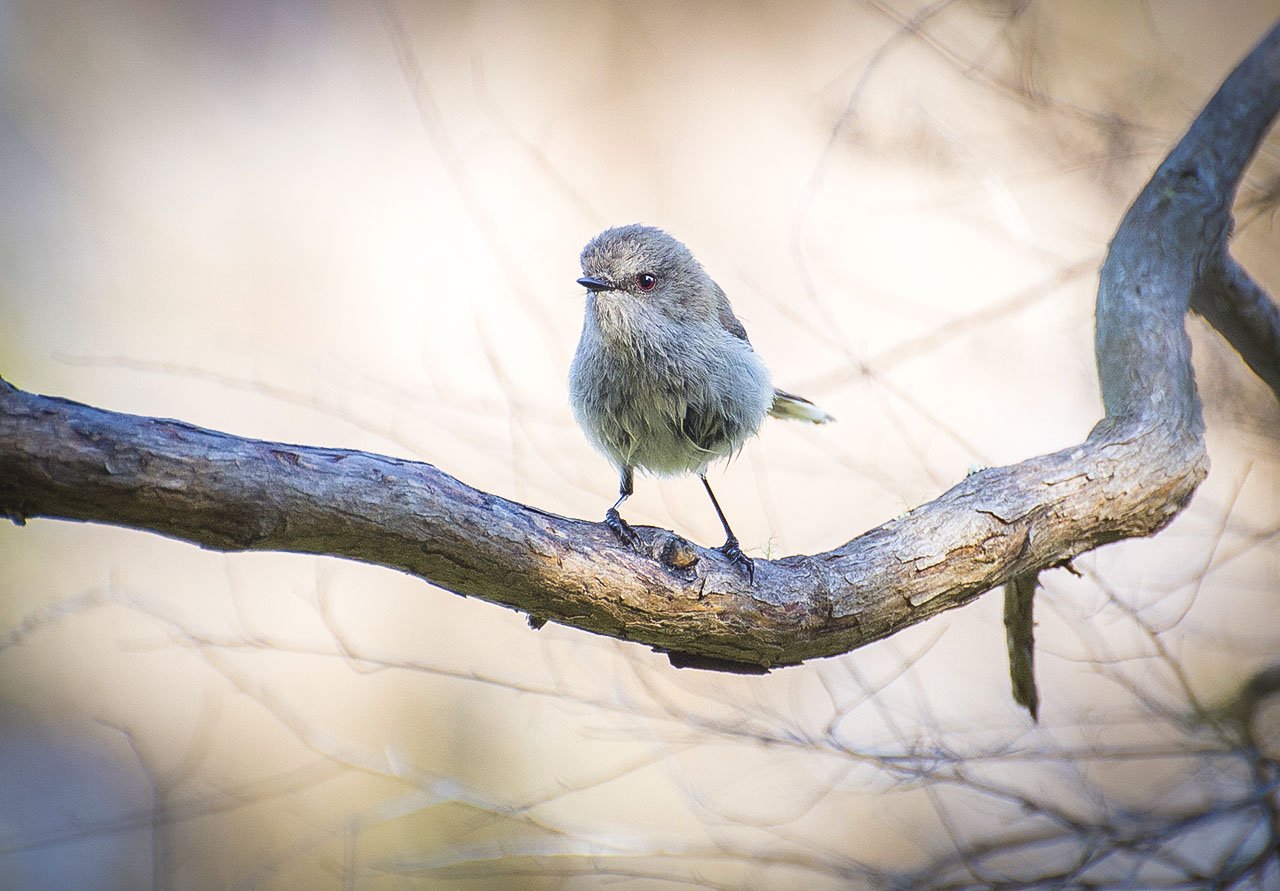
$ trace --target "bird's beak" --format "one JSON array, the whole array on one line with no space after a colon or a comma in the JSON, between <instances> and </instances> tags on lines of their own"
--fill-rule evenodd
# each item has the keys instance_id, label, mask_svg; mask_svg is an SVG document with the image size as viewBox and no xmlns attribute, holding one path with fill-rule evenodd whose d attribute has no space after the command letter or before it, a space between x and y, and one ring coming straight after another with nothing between
<instances>
[{"instance_id":1,"label":"bird's beak","mask_svg":"<svg viewBox=\"0 0 1280 891\"><path fill-rule=\"evenodd\" d=\"M611 283L601 278L589 276L585 276L577 279L577 283L592 292L598 292L610 290L614 290L615 286Z\"/></svg>"}]
</instances>

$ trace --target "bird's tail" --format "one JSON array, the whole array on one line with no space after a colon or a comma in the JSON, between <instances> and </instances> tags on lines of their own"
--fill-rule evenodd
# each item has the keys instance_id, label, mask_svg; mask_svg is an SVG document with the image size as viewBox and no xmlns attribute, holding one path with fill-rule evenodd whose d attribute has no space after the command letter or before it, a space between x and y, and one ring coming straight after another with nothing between
<instances>
[{"instance_id":1,"label":"bird's tail","mask_svg":"<svg viewBox=\"0 0 1280 891\"><path fill-rule=\"evenodd\" d=\"M780 389L775 389L773 403L768 413L773 417L806 421L816 424L828 423L836 419L807 399L784 391Z\"/></svg>"}]
</instances>

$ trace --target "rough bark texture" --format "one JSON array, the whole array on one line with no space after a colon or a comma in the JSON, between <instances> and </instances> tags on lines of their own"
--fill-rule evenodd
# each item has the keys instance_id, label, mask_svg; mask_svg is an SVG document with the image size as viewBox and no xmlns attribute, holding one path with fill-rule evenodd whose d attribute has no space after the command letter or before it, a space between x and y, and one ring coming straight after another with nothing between
<instances>
[{"instance_id":1,"label":"rough bark texture","mask_svg":"<svg viewBox=\"0 0 1280 891\"><path fill-rule=\"evenodd\" d=\"M364 453L242 439L175 421L122 415L0 385L0 510L15 519L49 517L109 523L157 532L220 550L269 550L334 555L405 570L447 589L527 611L535 622L549 620L656 647L683 664L753 671L843 653L974 599L979 594L1103 544L1158 531L1184 506L1208 469L1184 319L1191 300L1274 387L1277 369L1275 307L1226 254L1232 198L1244 168L1280 105L1280 34L1274 29L1224 84L1127 212L1102 268L1097 309L1097 359L1106 415L1082 444L1010 466L976 472L937 499L826 553L758 562L753 586L721 557L662 530L638 527L653 557L628 552L599 524L559 517L473 489L430 465Z\"/></svg>"}]
</instances>

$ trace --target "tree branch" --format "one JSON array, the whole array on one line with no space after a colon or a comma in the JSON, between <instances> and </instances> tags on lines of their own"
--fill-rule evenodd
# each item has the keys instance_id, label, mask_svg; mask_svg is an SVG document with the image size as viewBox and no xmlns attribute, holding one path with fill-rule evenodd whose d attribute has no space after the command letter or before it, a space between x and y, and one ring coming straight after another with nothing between
<instances>
[{"instance_id":1,"label":"tree branch","mask_svg":"<svg viewBox=\"0 0 1280 891\"><path fill-rule=\"evenodd\" d=\"M652 557L622 549L603 525L560 517L473 489L430 465L372 454L244 439L174 421L120 414L22 391L0 381L0 510L12 518L47 517L108 523L147 530L221 550L270 550L339 556L404 570L449 590L526 611L536 621L550 620L669 651L677 663L753 671L846 652L966 602L994 587L1112 541L1155 533L1177 515L1208 470L1184 316L1193 295L1240 287L1226 253L1231 203L1238 180L1280 103L1280 32L1278 27L1233 72L1125 215L1102 269L1097 307L1096 359L1107 414L1082 444L1017 464L974 473L937 499L823 554L758 561L754 586L713 551L698 548L664 530L638 527Z\"/></svg>"},{"instance_id":2,"label":"tree branch","mask_svg":"<svg viewBox=\"0 0 1280 891\"><path fill-rule=\"evenodd\" d=\"M1039 572L1032 572L1009 580L1004 587L1004 622L1006 629L1006 639L1010 669L1011 689L1015 703L1026 708L1033 721L1038 721L1039 696L1034 671L1034 596L1039 584Z\"/></svg>"},{"instance_id":3,"label":"tree branch","mask_svg":"<svg viewBox=\"0 0 1280 891\"><path fill-rule=\"evenodd\" d=\"M1220 258L1224 265L1216 274L1206 278L1192 295L1191 308L1207 320L1227 340L1259 378L1272 388L1276 398L1280 400L1280 308L1260 286L1225 252Z\"/></svg>"},{"instance_id":4,"label":"tree branch","mask_svg":"<svg viewBox=\"0 0 1280 891\"><path fill-rule=\"evenodd\" d=\"M1145 191L1150 192L1160 178L1160 172L1166 172L1165 189L1170 187L1173 179L1190 176L1202 178L1212 200L1204 209L1216 214L1228 214L1244 170L1280 108L1280 49L1274 28L1242 62L1213 97ZM1219 241L1202 257L1207 266L1196 279L1191 292L1190 307L1205 318L1236 350L1253 371L1280 397L1280 308L1226 250L1231 221L1224 218L1222 226L1211 227Z\"/></svg>"}]
</instances>

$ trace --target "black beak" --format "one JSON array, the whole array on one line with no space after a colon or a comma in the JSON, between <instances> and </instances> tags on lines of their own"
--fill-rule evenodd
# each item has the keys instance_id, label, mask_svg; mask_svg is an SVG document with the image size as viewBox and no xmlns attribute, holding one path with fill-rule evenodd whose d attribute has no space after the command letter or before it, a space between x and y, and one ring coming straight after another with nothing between
<instances>
[{"instance_id":1,"label":"black beak","mask_svg":"<svg viewBox=\"0 0 1280 891\"><path fill-rule=\"evenodd\" d=\"M577 279L577 283L592 292L598 292L610 290L614 290L615 286L609 282L597 277L585 276Z\"/></svg>"}]
</instances>

